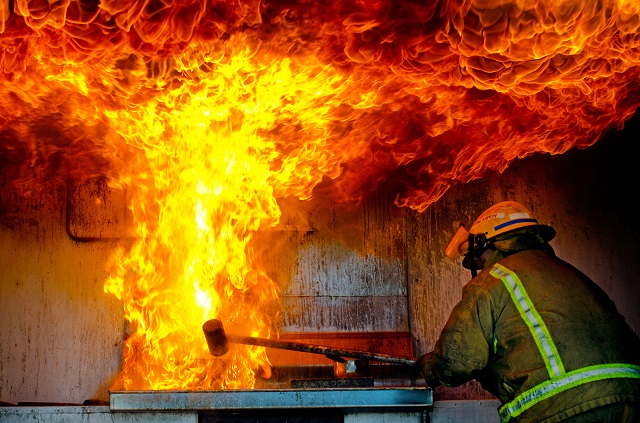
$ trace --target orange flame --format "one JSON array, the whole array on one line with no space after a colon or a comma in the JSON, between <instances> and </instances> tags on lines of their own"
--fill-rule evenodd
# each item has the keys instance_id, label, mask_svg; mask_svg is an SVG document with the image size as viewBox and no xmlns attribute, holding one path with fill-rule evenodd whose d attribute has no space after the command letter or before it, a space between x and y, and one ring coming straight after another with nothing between
<instances>
[{"instance_id":1,"label":"orange flame","mask_svg":"<svg viewBox=\"0 0 640 423\"><path fill-rule=\"evenodd\" d=\"M222 389L254 386L254 370L268 362L262 348L240 348L224 361L209 358L200 327L205 320L216 317L252 336L276 336L279 285L261 270L253 248L255 233L278 225L280 214L277 199L287 197L309 198L318 182L330 177L337 200L358 201L382 187L395 190L398 205L422 211L442 196L449 186L479 178L490 170L503 171L513 160L539 152L557 154L594 144L606 130L622 127L640 105L640 6L632 0L591 1L461 0L418 2L403 0L312 2L207 1L203 0L150 1L114 0L97 2L20 0L0 3L0 164L23 161L28 168L64 166L67 177L78 178L100 173L132 193L130 207L137 227L136 242L116 251L105 290L121 299L134 330L125 345L122 379L126 389ZM47 182L38 178L30 187Z\"/></svg>"}]
</instances>

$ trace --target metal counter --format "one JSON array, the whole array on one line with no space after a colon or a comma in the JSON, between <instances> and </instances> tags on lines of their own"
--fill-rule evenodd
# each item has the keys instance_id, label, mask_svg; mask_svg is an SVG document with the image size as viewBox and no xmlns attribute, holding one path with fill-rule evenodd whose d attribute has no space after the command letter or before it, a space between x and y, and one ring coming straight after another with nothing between
<instances>
[{"instance_id":1,"label":"metal counter","mask_svg":"<svg viewBox=\"0 0 640 423\"><path fill-rule=\"evenodd\" d=\"M263 409L316 409L367 410L376 411L393 410L420 411L432 406L433 400L431 389L423 387L399 388L357 388L258 390L198 391L111 391L110 396L110 410L114 412L137 411L177 411L236 410Z\"/></svg>"}]
</instances>

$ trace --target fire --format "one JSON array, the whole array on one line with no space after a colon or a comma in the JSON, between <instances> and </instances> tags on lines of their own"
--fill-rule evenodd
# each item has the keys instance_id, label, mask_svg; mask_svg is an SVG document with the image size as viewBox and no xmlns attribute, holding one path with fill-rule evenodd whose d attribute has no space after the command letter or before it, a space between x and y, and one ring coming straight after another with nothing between
<instances>
[{"instance_id":1,"label":"fire","mask_svg":"<svg viewBox=\"0 0 640 423\"><path fill-rule=\"evenodd\" d=\"M279 225L279 198L311 198L315 186L325 179L332 180L336 201L358 201L382 187L396 190L397 204L421 211L440 198L450 185L480 178L489 170L503 171L514 160L538 152L555 154L592 145L609 129L621 128L639 105L640 11L637 2L627 0L591 1L439 1L418 3L409 1L285 2L179 0L174 2L102 1L20 1L0 3L0 153L10 160L22 160L28 169L63 165L70 179L105 174L112 186L126 187L136 228L136 240L115 250L105 291L121 298L132 332L125 345L121 378L124 389L224 389L254 386L256 369L269 367L265 351L257 347L237 347L223 360L208 355L200 325L210 318L223 318L225 326L252 336L277 337L279 281L272 281L261 267L256 250L256 234Z\"/></svg>"}]
</instances>

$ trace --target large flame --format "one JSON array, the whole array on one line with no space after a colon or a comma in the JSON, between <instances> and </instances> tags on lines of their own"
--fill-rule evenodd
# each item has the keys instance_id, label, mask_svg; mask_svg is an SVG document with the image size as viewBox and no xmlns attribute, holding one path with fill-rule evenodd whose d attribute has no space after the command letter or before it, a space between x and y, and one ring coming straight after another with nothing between
<instances>
[{"instance_id":1,"label":"large flame","mask_svg":"<svg viewBox=\"0 0 640 423\"><path fill-rule=\"evenodd\" d=\"M278 310L278 286L260 267L252 245L256 232L277 226L280 214L277 199L291 196L307 199L322 179L332 179L336 200L359 201L381 187L396 190L397 204L421 211L440 198L450 185L477 179L490 170L503 171L513 160L539 152L557 154L594 144L607 129L620 128L640 104L640 5L633 0L513 0L260 2L256 0L52 1L0 1L0 165L21 161L29 169L63 166L68 179L105 174L112 185L128 188L137 241L116 251L105 290L121 299L133 330L125 345L122 379L125 389L221 389L254 386L256 369L267 363L263 348L238 348L226 359L210 359L200 327L208 318L218 318L251 336L273 337ZM33 172L19 182L32 188L45 184L45 172Z\"/></svg>"}]
</instances>

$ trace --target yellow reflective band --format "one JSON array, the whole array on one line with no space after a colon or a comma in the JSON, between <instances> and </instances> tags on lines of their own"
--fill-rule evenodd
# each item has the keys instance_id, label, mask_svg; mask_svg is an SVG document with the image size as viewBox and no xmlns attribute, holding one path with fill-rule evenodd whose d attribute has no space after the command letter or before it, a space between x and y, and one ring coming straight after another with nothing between
<instances>
[{"instance_id":1,"label":"yellow reflective band","mask_svg":"<svg viewBox=\"0 0 640 423\"><path fill-rule=\"evenodd\" d=\"M534 405L545 399L576 386L595 381L614 378L633 378L640 379L640 366L627 364L611 364L591 366L569 372L557 378L547 381L536 386L523 393L510 402L505 404L499 408L499 412L502 423L506 423L512 418L516 417Z\"/></svg>"},{"instance_id":2,"label":"yellow reflective band","mask_svg":"<svg viewBox=\"0 0 640 423\"><path fill-rule=\"evenodd\" d=\"M543 359L550 378L553 378L565 373L564 366L555 345L547 328L528 295L522 283L516 274L503 266L496 264L490 272L491 275L501 280L508 291L523 320L527 324L540 353Z\"/></svg>"}]
</instances>

